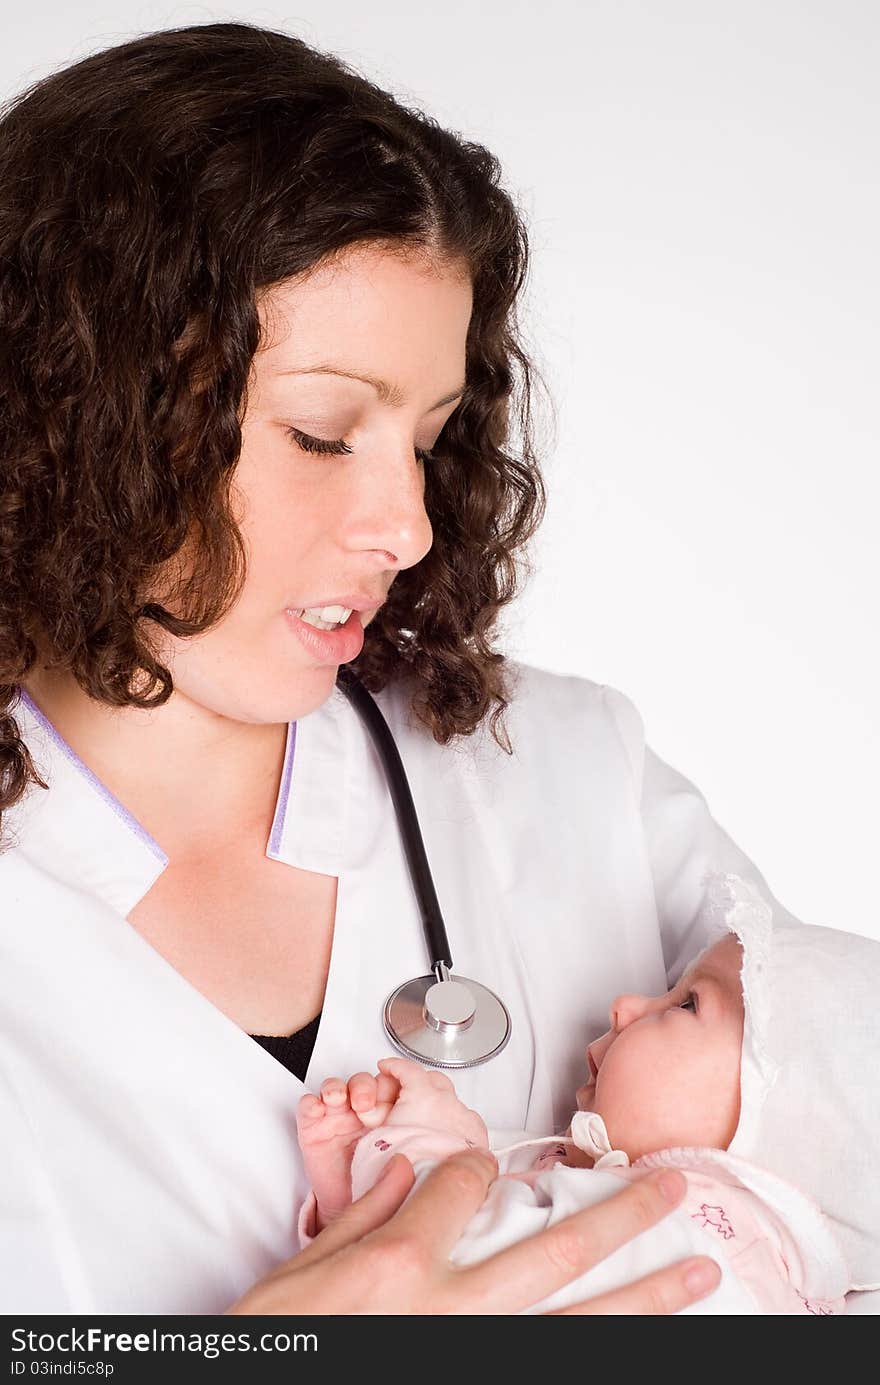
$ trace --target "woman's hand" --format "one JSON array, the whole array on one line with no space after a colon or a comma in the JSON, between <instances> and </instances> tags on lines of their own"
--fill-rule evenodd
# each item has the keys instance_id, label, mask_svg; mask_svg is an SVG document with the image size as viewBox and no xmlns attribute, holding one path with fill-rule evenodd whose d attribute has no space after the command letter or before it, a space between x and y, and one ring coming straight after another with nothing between
<instances>
[{"instance_id":1,"label":"woman's hand","mask_svg":"<svg viewBox=\"0 0 880 1385\"><path fill-rule=\"evenodd\" d=\"M336 1314L419 1315L493 1315L518 1313L585 1272L627 1241L664 1218L684 1197L685 1179L671 1169L624 1186L623 1191L473 1266L454 1267L447 1258L467 1223L481 1205L497 1172L497 1162L488 1152L473 1150L449 1157L436 1167L402 1207L415 1175L404 1156L395 1156L374 1188L350 1206L303 1251L277 1267L245 1293L227 1312L238 1315ZM710 1292L720 1280L720 1269L709 1257L698 1257L653 1273L628 1286L559 1311L565 1314L670 1315Z\"/></svg>"}]
</instances>

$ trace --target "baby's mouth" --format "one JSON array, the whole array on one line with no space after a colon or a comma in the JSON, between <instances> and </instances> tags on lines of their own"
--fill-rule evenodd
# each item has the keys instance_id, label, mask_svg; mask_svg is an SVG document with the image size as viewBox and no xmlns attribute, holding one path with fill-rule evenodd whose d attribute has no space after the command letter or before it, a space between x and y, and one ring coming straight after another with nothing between
<instances>
[{"instance_id":1,"label":"baby's mouth","mask_svg":"<svg viewBox=\"0 0 880 1385\"><path fill-rule=\"evenodd\" d=\"M592 1082L580 1088L579 1088L576 1094L576 1107L578 1111L592 1110L594 1105L595 1086Z\"/></svg>"},{"instance_id":2,"label":"baby's mouth","mask_svg":"<svg viewBox=\"0 0 880 1385\"><path fill-rule=\"evenodd\" d=\"M595 1093L595 1088L598 1069L592 1055L588 1052L589 1076L589 1081L577 1090L576 1099L578 1109L584 1110L592 1108Z\"/></svg>"}]
</instances>

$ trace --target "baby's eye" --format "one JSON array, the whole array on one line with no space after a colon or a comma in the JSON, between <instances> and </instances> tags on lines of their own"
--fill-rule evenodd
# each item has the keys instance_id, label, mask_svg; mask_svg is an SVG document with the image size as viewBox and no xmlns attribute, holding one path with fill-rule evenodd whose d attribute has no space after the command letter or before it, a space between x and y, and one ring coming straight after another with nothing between
<instances>
[{"instance_id":1,"label":"baby's eye","mask_svg":"<svg viewBox=\"0 0 880 1385\"><path fill-rule=\"evenodd\" d=\"M679 1008L686 1009L692 1006L692 1013L697 1014L697 1000L696 996L693 992L689 992L685 1001L680 1004Z\"/></svg>"}]
</instances>

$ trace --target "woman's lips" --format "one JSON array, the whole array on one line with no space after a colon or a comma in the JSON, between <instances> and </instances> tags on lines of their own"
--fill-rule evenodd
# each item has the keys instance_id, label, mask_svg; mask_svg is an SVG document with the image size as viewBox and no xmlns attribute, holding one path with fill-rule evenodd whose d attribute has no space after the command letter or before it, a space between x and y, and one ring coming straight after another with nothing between
<instances>
[{"instance_id":1,"label":"woman's lips","mask_svg":"<svg viewBox=\"0 0 880 1385\"><path fill-rule=\"evenodd\" d=\"M353 609L344 625L332 630L322 630L297 617L292 609L285 609L285 616L290 626L307 650L323 664L338 665L351 662L360 654L364 643L364 628L359 611Z\"/></svg>"}]
</instances>

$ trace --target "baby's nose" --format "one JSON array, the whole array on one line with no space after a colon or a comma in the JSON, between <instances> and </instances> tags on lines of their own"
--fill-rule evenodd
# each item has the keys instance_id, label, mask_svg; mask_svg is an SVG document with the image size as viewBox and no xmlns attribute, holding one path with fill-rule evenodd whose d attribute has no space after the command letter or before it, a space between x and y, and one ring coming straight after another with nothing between
<instances>
[{"instance_id":1,"label":"baby's nose","mask_svg":"<svg viewBox=\"0 0 880 1385\"><path fill-rule=\"evenodd\" d=\"M612 1030L619 1032L644 1014L649 1003L648 998L634 994L624 994L615 998L610 1008L609 1014Z\"/></svg>"}]
</instances>

